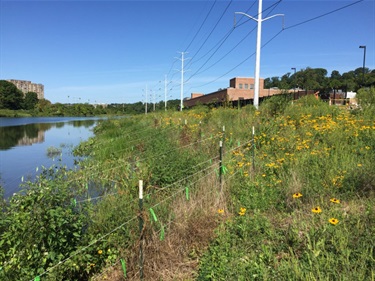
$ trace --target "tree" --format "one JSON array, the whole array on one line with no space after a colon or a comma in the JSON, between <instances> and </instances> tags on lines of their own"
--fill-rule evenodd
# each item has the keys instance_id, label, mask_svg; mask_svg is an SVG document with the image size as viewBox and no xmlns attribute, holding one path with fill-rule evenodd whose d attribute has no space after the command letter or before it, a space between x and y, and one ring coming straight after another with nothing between
<instances>
[{"instance_id":1,"label":"tree","mask_svg":"<svg viewBox=\"0 0 375 281\"><path fill-rule=\"evenodd\" d=\"M23 100L23 93L19 90L17 88L14 84L9 82L5 80L0 80L0 108L7 109L17 110L22 108Z\"/></svg>"},{"instance_id":2,"label":"tree","mask_svg":"<svg viewBox=\"0 0 375 281\"><path fill-rule=\"evenodd\" d=\"M290 72L289 72L285 74L281 77L281 79L279 84L279 88L282 89L287 89L287 90L291 88L292 88L290 78Z\"/></svg>"},{"instance_id":3,"label":"tree","mask_svg":"<svg viewBox=\"0 0 375 281\"><path fill-rule=\"evenodd\" d=\"M341 76L339 72L340 71L334 70L331 72L330 80L331 79L341 80Z\"/></svg>"},{"instance_id":4,"label":"tree","mask_svg":"<svg viewBox=\"0 0 375 281\"><path fill-rule=\"evenodd\" d=\"M24 109L29 110L34 109L36 105L38 102L38 98L37 93L33 92L27 92L25 96L23 106Z\"/></svg>"},{"instance_id":5,"label":"tree","mask_svg":"<svg viewBox=\"0 0 375 281\"><path fill-rule=\"evenodd\" d=\"M356 96L359 101L360 105L364 108L369 107L375 107L375 88L371 87L373 88L365 88L359 89L359 90Z\"/></svg>"},{"instance_id":6,"label":"tree","mask_svg":"<svg viewBox=\"0 0 375 281\"><path fill-rule=\"evenodd\" d=\"M327 70L322 68L318 68L314 69L309 67L304 70L302 70L296 73L296 81L298 85L307 90L314 90L323 89L327 87Z\"/></svg>"},{"instance_id":7,"label":"tree","mask_svg":"<svg viewBox=\"0 0 375 281\"><path fill-rule=\"evenodd\" d=\"M51 107L51 102L49 100L45 99L40 99L37 104L36 107L39 112L42 112L46 114L48 113Z\"/></svg>"}]
</instances>

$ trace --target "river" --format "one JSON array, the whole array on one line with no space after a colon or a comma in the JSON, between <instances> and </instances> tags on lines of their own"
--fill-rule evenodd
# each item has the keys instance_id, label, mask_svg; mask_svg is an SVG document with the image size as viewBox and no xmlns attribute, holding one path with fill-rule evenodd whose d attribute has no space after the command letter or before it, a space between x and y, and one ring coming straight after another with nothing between
<instances>
[{"instance_id":1,"label":"river","mask_svg":"<svg viewBox=\"0 0 375 281\"><path fill-rule=\"evenodd\" d=\"M73 148L93 135L93 129L97 122L103 118L77 117L33 117L29 118L0 118L0 184L4 189L4 197L8 198L14 193L20 190L21 181L34 180L38 174L42 171L42 167L50 168L54 165L65 165L70 168L75 168L75 158L72 154Z\"/></svg>"}]
</instances>

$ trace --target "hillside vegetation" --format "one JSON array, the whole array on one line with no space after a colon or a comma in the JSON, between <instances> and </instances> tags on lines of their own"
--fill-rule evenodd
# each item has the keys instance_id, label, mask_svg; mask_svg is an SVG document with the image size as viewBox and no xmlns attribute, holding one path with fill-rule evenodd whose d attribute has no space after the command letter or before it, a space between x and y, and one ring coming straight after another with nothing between
<instances>
[{"instance_id":1,"label":"hillside vegetation","mask_svg":"<svg viewBox=\"0 0 375 281\"><path fill-rule=\"evenodd\" d=\"M143 274L144 280L373 280L375 275L375 262L373 237L375 232L375 127L374 88L358 92L363 106L355 110L333 106L309 97L292 102L281 96L271 98L261 104L259 110L249 106L240 109L226 108L210 109L203 107L181 112L165 112L105 121L96 127L95 136L75 149L76 155L87 156L79 171L69 171L62 167L47 168L36 183L26 182L23 192L12 197L9 202L3 204L0 223L0 280L139 280ZM143 206L139 206L138 192L139 180L143 181L144 193Z\"/></svg>"}]
</instances>

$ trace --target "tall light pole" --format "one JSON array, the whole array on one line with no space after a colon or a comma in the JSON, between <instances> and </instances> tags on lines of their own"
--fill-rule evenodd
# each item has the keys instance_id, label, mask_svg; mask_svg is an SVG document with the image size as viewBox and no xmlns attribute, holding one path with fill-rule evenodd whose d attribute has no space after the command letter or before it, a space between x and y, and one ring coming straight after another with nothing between
<instances>
[{"instance_id":1,"label":"tall light pole","mask_svg":"<svg viewBox=\"0 0 375 281\"><path fill-rule=\"evenodd\" d=\"M255 72L254 93L254 101L253 103L257 110L258 109L259 103L259 87L260 65L260 60L261 38L261 32L262 22L277 16L285 16L282 14L278 14L262 19L262 0L259 0L258 7L258 20L253 17L245 13L241 12L235 12L235 14L240 14L250 18L251 19L257 22L257 31L256 52L256 57Z\"/></svg>"},{"instance_id":2,"label":"tall light pole","mask_svg":"<svg viewBox=\"0 0 375 281\"><path fill-rule=\"evenodd\" d=\"M363 64L363 75L362 82L362 86L364 86L365 69L365 63L366 51L366 47L365 45L361 45L360 47L359 45L359 48L363 48L364 49Z\"/></svg>"},{"instance_id":3,"label":"tall light pole","mask_svg":"<svg viewBox=\"0 0 375 281\"><path fill-rule=\"evenodd\" d=\"M294 70L294 77L293 81L294 87L294 91L293 100L295 100L295 88L296 84L295 86L295 80L296 68L292 67L294 68L291 68L291 70Z\"/></svg>"}]
</instances>

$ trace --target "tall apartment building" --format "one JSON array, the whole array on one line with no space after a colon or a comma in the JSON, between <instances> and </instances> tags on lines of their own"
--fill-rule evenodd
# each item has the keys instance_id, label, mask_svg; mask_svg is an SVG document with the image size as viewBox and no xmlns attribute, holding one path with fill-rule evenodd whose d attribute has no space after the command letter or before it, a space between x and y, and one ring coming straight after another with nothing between
<instances>
[{"instance_id":1,"label":"tall apartment building","mask_svg":"<svg viewBox=\"0 0 375 281\"><path fill-rule=\"evenodd\" d=\"M18 88L18 89L22 91L24 95L28 92L33 92L37 93L38 99L44 99L44 86L43 84L39 84L33 83L30 81L22 80L8 79L10 80L5 80L12 83Z\"/></svg>"}]
</instances>

